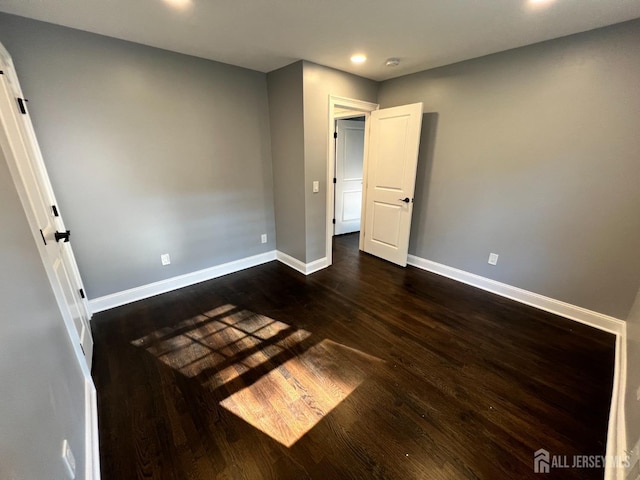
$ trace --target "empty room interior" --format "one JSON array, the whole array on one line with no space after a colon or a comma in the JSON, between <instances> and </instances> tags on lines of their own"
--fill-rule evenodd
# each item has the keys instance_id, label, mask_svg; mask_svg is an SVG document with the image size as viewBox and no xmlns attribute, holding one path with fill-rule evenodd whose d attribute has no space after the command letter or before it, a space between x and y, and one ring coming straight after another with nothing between
<instances>
[{"instance_id":1,"label":"empty room interior","mask_svg":"<svg viewBox=\"0 0 640 480\"><path fill-rule=\"evenodd\" d=\"M640 479L640 0L498 0L490 2L337 1L209 2L202 0L79 1L2 0L0 6L0 201L3 221L0 292L0 480L257 479Z\"/></svg>"}]
</instances>

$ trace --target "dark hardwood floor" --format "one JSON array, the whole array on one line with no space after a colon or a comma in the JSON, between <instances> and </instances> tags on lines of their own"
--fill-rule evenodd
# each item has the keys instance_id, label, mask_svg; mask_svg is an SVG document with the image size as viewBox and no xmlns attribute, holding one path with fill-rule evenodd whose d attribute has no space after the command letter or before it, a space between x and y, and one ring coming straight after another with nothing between
<instances>
[{"instance_id":1,"label":"dark hardwood floor","mask_svg":"<svg viewBox=\"0 0 640 480\"><path fill-rule=\"evenodd\" d=\"M93 373L98 393L102 476L106 480L147 479L384 479L446 479L603 478L603 470L556 469L545 475L533 473L533 451L543 448L557 455L604 454L614 363L614 336L412 267L404 269L357 251L357 233L335 238L334 266L307 277L274 262L98 314L92 320L95 348Z\"/></svg>"}]
</instances>

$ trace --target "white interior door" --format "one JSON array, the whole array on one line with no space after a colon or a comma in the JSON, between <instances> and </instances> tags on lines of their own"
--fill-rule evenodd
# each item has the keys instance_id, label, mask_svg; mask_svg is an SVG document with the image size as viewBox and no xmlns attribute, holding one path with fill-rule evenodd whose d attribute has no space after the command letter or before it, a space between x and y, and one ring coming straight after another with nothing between
<instances>
[{"instance_id":1,"label":"white interior door","mask_svg":"<svg viewBox=\"0 0 640 480\"><path fill-rule=\"evenodd\" d=\"M406 266L409 240L422 116L422 103L408 105L373 111L370 120L370 131L367 166L365 218L363 247L364 251L402 266Z\"/></svg>"},{"instance_id":2,"label":"white interior door","mask_svg":"<svg viewBox=\"0 0 640 480\"><path fill-rule=\"evenodd\" d=\"M354 120L337 120L337 131L335 201L335 221L334 234L339 235L359 231L360 227L362 204L362 194L365 122Z\"/></svg>"},{"instance_id":3,"label":"white interior door","mask_svg":"<svg viewBox=\"0 0 640 480\"><path fill-rule=\"evenodd\" d=\"M49 179L18 82L11 61L3 54L0 58L1 62L0 89L0 144L16 185L41 255L58 304L67 324L74 324L69 333L75 332L90 371L93 351L93 341L89 323L90 318L87 300L68 236L63 238L67 232L50 183Z\"/></svg>"}]
</instances>

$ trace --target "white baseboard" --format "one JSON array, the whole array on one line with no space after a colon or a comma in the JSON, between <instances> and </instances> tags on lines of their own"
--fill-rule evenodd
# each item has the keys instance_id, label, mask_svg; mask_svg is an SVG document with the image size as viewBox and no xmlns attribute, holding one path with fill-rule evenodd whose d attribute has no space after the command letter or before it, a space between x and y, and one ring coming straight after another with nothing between
<instances>
[{"instance_id":1,"label":"white baseboard","mask_svg":"<svg viewBox=\"0 0 640 480\"><path fill-rule=\"evenodd\" d=\"M276 260L306 275L311 274L328 266L327 257L323 258L310 263L306 264L280 251L271 251L265 253L241 259L205 269L145 285L97 298L89 300L89 307L92 314L110 309L167 292L219 277L265 263Z\"/></svg>"},{"instance_id":2,"label":"white baseboard","mask_svg":"<svg viewBox=\"0 0 640 480\"><path fill-rule=\"evenodd\" d=\"M619 319L541 295L499 282L419 257L412 255L408 255L408 264L461 282L499 295L534 307L599 329L613 334L620 335L624 328L625 322Z\"/></svg>"},{"instance_id":3,"label":"white baseboard","mask_svg":"<svg viewBox=\"0 0 640 480\"><path fill-rule=\"evenodd\" d=\"M326 257L322 258L314 261L307 264L306 265L306 275L307 275L311 274L328 267L328 262Z\"/></svg>"},{"instance_id":4,"label":"white baseboard","mask_svg":"<svg viewBox=\"0 0 640 480\"><path fill-rule=\"evenodd\" d=\"M627 358L627 346L626 323L616 338L616 347L614 373L613 385L607 436L606 455L608 459L619 458L623 458L628 454L626 432L625 402L626 396ZM605 466L605 480L625 480L626 469L612 462L608 462Z\"/></svg>"},{"instance_id":5,"label":"white baseboard","mask_svg":"<svg viewBox=\"0 0 640 480\"><path fill-rule=\"evenodd\" d=\"M276 260L276 251L271 251L265 253L241 259L205 269L145 285L90 300L89 305L92 313L96 313L157 295L219 277L265 263Z\"/></svg>"},{"instance_id":6,"label":"white baseboard","mask_svg":"<svg viewBox=\"0 0 640 480\"><path fill-rule=\"evenodd\" d=\"M326 257L317 260L306 264L299 260L291 256L280 251L276 251L276 257L278 261L292 268L305 275L308 275L325 268L328 266L328 261Z\"/></svg>"},{"instance_id":7,"label":"white baseboard","mask_svg":"<svg viewBox=\"0 0 640 480\"><path fill-rule=\"evenodd\" d=\"M85 478L88 480L101 480L100 470L99 439L97 402L97 392L91 378L85 380Z\"/></svg>"}]
</instances>

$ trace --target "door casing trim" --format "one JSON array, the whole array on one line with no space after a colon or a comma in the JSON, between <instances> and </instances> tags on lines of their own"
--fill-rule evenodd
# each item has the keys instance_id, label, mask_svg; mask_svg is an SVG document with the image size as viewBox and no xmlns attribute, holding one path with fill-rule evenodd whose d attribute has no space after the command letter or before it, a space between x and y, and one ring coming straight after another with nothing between
<instances>
[{"instance_id":1,"label":"door casing trim","mask_svg":"<svg viewBox=\"0 0 640 480\"><path fill-rule=\"evenodd\" d=\"M366 182L368 151L369 129L370 125L369 121L371 112L379 109L379 104L332 95L329 95L328 135L327 160L326 219L326 237L325 241L326 253L326 265L330 266L332 262L333 228L334 208L335 208L333 179L335 175L335 140L333 134L336 120L342 118L347 118L350 116L365 116L365 138L363 166L363 196L362 203L361 218L365 218L366 192ZM336 107L343 109L352 110L352 115L344 112L338 113L335 112ZM359 248L363 250L363 235L361 234ZM364 225L365 224L361 224L361 233Z\"/></svg>"}]
</instances>

